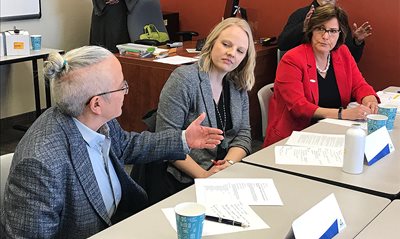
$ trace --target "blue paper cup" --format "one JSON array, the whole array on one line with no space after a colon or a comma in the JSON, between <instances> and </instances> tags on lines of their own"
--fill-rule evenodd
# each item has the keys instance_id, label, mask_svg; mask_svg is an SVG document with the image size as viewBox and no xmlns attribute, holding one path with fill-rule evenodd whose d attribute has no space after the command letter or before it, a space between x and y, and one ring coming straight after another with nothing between
<instances>
[{"instance_id":1,"label":"blue paper cup","mask_svg":"<svg viewBox=\"0 0 400 239\"><path fill-rule=\"evenodd\" d=\"M388 104L379 104L378 107L378 114L384 115L388 117L388 119L386 123L386 126L388 130L392 130L394 126L394 122L396 117L397 110L397 106Z\"/></svg>"},{"instance_id":2,"label":"blue paper cup","mask_svg":"<svg viewBox=\"0 0 400 239\"><path fill-rule=\"evenodd\" d=\"M175 210L177 229L177 233L178 239L201 239L202 235L202 231L204 222L206 208L202 205L197 203L191 202L187 202L176 205L174 210Z\"/></svg>"},{"instance_id":3,"label":"blue paper cup","mask_svg":"<svg viewBox=\"0 0 400 239\"><path fill-rule=\"evenodd\" d=\"M41 37L42 39L41 35L32 35L30 36L31 40L32 50L37 51L41 50Z\"/></svg>"},{"instance_id":4,"label":"blue paper cup","mask_svg":"<svg viewBox=\"0 0 400 239\"><path fill-rule=\"evenodd\" d=\"M370 114L368 115L367 116L367 122L368 134L370 134L382 127L385 126L388 119L388 117L384 115L378 114Z\"/></svg>"}]
</instances>

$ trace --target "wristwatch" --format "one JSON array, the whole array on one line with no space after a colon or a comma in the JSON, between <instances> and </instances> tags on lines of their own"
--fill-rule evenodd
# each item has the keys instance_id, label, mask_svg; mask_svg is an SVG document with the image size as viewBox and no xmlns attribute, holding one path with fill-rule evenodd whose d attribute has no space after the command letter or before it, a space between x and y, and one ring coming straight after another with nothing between
<instances>
[{"instance_id":1,"label":"wristwatch","mask_svg":"<svg viewBox=\"0 0 400 239\"><path fill-rule=\"evenodd\" d=\"M343 107L339 107L338 114L338 119L342 120L342 113Z\"/></svg>"},{"instance_id":2,"label":"wristwatch","mask_svg":"<svg viewBox=\"0 0 400 239\"><path fill-rule=\"evenodd\" d=\"M226 160L228 163L232 165L235 164L235 161L231 160Z\"/></svg>"}]
</instances>

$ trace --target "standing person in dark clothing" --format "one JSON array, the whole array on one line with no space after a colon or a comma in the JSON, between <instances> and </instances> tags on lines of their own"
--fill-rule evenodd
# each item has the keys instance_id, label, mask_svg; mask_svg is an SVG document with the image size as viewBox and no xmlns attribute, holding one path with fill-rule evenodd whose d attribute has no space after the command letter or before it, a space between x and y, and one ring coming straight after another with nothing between
<instances>
[{"instance_id":1,"label":"standing person in dark clothing","mask_svg":"<svg viewBox=\"0 0 400 239\"><path fill-rule=\"evenodd\" d=\"M93 9L91 26L90 35L90 44L102 46L106 48L112 52L118 52L116 45L130 42L127 25L127 16L128 12L132 10L138 0L92 0L93 4Z\"/></svg>"},{"instance_id":2,"label":"standing person in dark clothing","mask_svg":"<svg viewBox=\"0 0 400 239\"><path fill-rule=\"evenodd\" d=\"M278 48L283 51L289 50L303 43L305 30L307 27L309 21L316 8L325 4L329 4L336 5L337 0L314 0L311 6L304 7L297 10L289 17L288 21L278 39ZM348 47L356 62L360 61L363 51L365 43L365 39L372 34L372 29L371 25L367 22L363 23L359 28L355 22L352 30L348 23L348 19L345 19L347 23L345 31L347 31L347 36L345 40L345 44Z\"/></svg>"}]
</instances>

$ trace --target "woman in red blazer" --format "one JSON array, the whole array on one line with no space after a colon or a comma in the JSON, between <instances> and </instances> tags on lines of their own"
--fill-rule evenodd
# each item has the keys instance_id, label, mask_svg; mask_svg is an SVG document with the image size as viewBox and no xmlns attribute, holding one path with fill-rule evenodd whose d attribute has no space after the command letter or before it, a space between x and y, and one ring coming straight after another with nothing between
<instances>
[{"instance_id":1,"label":"woman in red blazer","mask_svg":"<svg viewBox=\"0 0 400 239\"><path fill-rule=\"evenodd\" d=\"M347 47L343 44L347 33L344 30L347 23L347 16L343 10L329 3L316 9L308 24L305 34L306 43L299 46L287 52L278 65L274 87L274 93L269 103L268 124L264 146L265 147L289 136L294 131L300 131L322 118L350 119L348 120L365 119L366 115L377 112L378 98L374 90L364 79ZM349 103L355 100L361 105L351 109L344 109Z\"/></svg>"}]
</instances>

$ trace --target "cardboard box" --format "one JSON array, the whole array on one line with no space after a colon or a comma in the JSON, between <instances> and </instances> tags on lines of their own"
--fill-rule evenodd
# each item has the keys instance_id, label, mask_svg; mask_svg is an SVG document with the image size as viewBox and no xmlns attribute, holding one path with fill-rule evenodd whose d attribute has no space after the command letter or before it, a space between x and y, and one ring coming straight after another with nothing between
<instances>
[{"instance_id":1,"label":"cardboard box","mask_svg":"<svg viewBox=\"0 0 400 239\"><path fill-rule=\"evenodd\" d=\"M7 31L5 32L6 52L5 54L9 56L14 55L29 55L30 53L30 40L29 33L26 31L20 31L10 30L12 31Z\"/></svg>"}]
</instances>

